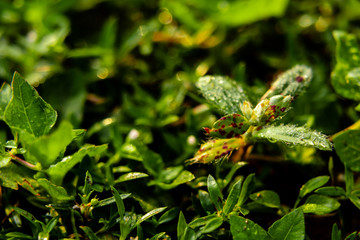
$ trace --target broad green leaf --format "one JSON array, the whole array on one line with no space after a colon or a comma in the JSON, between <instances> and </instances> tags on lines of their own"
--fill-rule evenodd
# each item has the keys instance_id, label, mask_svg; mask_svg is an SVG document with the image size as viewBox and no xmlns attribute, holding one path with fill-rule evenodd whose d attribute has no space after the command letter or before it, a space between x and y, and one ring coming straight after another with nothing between
<instances>
[{"instance_id":1,"label":"broad green leaf","mask_svg":"<svg viewBox=\"0 0 360 240\"><path fill-rule=\"evenodd\" d=\"M347 167L354 171L360 171L360 130L348 130L339 135L338 135L333 139L334 145L336 152L340 158L340 159L344 164Z\"/></svg>"},{"instance_id":2,"label":"broad green leaf","mask_svg":"<svg viewBox=\"0 0 360 240\"><path fill-rule=\"evenodd\" d=\"M214 212L215 211L214 207L212 203L212 201L208 192L201 190L199 190L199 197L200 203L204 210L209 214Z\"/></svg>"},{"instance_id":3,"label":"broad green leaf","mask_svg":"<svg viewBox=\"0 0 360 240\"><path fill-rule=\"evenodd\" d=\"M230 230L232 234L234 240L267 240L270 238L269 237L266 231L261 227L257 224L250 220L240 216L231 215L230 218Z\"/></svg>"},{"instance_id":4,"label":"broad green leaf","mask_svg":"<svg viewBox=\"0 0 360 240\"><path fill-rule=\"evenodd\" d=\"M180 209L177 207L173 207L175 208L172 208L164 213L159 219L157 223L158 225L159 223L159 225L170 221L174 219L179 215Z\"/></svg>"},{"instance_id":5,"label":"broad green leaf","mask_svg":"<svg viewBox=\"0 0 360 240\"><path fill-rule=\"evenodd\" d=\"M90 240L97 240L99 239L90 227L86 226L79 226L80 229L82 229Z\"/></svg>"},{"instance_id":6,"label":"broad green leaf","mask_svg":"<svg viewBox=\"0 0 360 240\"><path fill-rule=\"evenodd\" d=\"M212 202L218 211L220 211L223 207L223 196L219 187L215 179L210 175L208 175L207 184L207 186L210 198Z\"/></svg>"},{"instance_id":7,"label":"broad green leaf","mask_svg":"<svg viewBox=\"0 0 360 240\"><path fill-rule=\"evenodd\" d=\"M8 166L11 161L12 158L11 157L9 152L5 151L5 150L1 144L0 147L0 168L2 168Z\"/></svg>"},{"instance_id":8,"label":"broad green leaf","mask_svg":"<svg viewBox=\"0 0 360 240\"><path fill-rule=\"evenodd\" d=\"M12 94L11 87L9 84L5 83L2 84L0 91L0 119L4 119L4 114L5 110L11 99Z\"/></svg>"},{"instance_id":9,"label":"broad green leaf","mask_svg":"<svg viewBox=\"0 0 360 240\"><path fill-rule=\"evenodd\" d=\"M52 127L55 123L57 118L57 114L55 110L47 103L42 99L34 88L21 77L19 73L15 72L13 77L12 86L11 84L12 92L12 97L7 107L6 107L4 115L5 121L10 128L15 131L19 131L23 130L37 137L48 133Z\"/></svg>"},{"instance_id":10,"label":"broad green leaf","mask_svg":"<svg viewBox=\"0 0 360 240\"><path fill-rule=\"evenodd\" d=\"M300 209L295 209L278 220L269 227L268 231L269 235L270 233L271 239L278 240L304 240L305 238L305 230L304 215L302 210Z\"/></svg>"},{"instance_id":11,"label":"broad green leaf","mask_svg":"<svg viewBox=\"0 0 360 240\"><path fill-rule=\"evenodd\" d=\"M234 113L234 114L227 115L221 118L215 122L212 128L213 129L205 128L204 129L209 136L217 138L225 138L240 137L240 135L244 134L246 131L250 126L250 125L246 119L242 115Z\"/></svg>"},{"instance_id":12,"label":"broad green leaf","mask_svg":"<svg viewBox=\"0 0 360 240\"><path fill-rule=\"evenodd\" d=\"M249 175L248 175L243 184L238 201L236 205L240 207L243 205L248 198L251 192L252 191L255 184L254 182L255 178L255 174L253 173Z\"/></svg>"},{"instance_id":13,"label":"broad green leaf","mask_svg":"<svg viewBox=\"0 0 360 240\"><path fill-rule=\"evenodd\" d=\"M310 84L312 79L312 69L304 65L296 65L279 76L272 84L270 88L264 95L262 98L263 99L269 98L276 95L290 96L295 97L302 94Z\"/></svg>"},{"instance_id":14,"label":"broad green leaf","mask_svg":"<svg viewBox=\"0 0 360 240\"><path fill-rule=\"evenodd\" d=\"M204 164L217 162L221 160L221 159L228 158L232 151L239 149L241 147L246 145L244 139L241 135L239 138L219 139L212 139L201 145L199 150L196 153L193 158L188 160L189 165L190 164L199 163L204 163Z\"/></svg>"},{"instance_id":15,"label":"broad green leaf","mask_svg":"<svg viewBox=\"0 0 360 240\"><path fill-rule=\"evenodd\" d=\"M193 229L188 226L185 229L184 233L181 239L182 240L196 240L196 238L197 240L196 233Z\"/></svg>"},{"instance_id":16,"label":"broad green leaf","mask_svg":"<svg viewBox=\"0 0 360 240\"><path fill-rule=\"evenodd\" d=\"M200 90L203 95L208 101L210 103L218 108L226 114L241 113L240 104L245 101L248 101L247 97L244 92L240 85L233 80L225 77L217 76L206 76L200 78L197 83L197 86Z\"/></svg>"},{"instance_id":17,"label":"broad green leaf","mask_svg":"<svg viewBox=\"0 0 360 240\"><path fill-rule=\"evenodd\" d=\"M30 135L26 132L20 132L20 140L24 145L26 149L26 154L25 152L26 159L30 162L40 163L45 169L55 162L60 153L64 151L67 146L71 143L75 136L71 124L68 122L62 122L58 128L54 132L49 135L45 135L34 139L33 137L24 135Z\"/></svg>"},{"instance_id":18,"label":"broad green leaf","mask_svg":"<svg viewBox=\"0 0 360 240\"><path fill-rule=\"evenodd\" d=\"M218 216L217 216L206 222L205 226L200 229L203 234L210 233L212 232L221 226L223 222L223 218Z\"/></svg>"},{"instance_id":19,"label":"broad green leaf","mask_svg":"<svg viewBox=\"0 0 360 240\"><path fill-rule=\"evenodd\" d=\"M227 198L223 208L223 212L226 214L229 214L233 209L238 201L240 194L242 182L242 179L240 179L233 185Z\"/></svg>"},{"instance_id":20,"label":"broad green leaf","mask_svg":"<svg viewBox=\"0 0 360 240\"><path fill-rule=\"evenodd\" d=\"M50 166L46 171L49 175L52 182L60 186L63 180L63 179L67 173L69 171L87 155L91 157L97 156L104 152L107 148L107 145L102 145L98 146L92 145L85 145L77 152L74 154L70 156L65 157L59 162L55 164Z\"/></svg>"},{"instance_id":21,"label":"broad green leaf","mask_svg":"<svg viewBox=\"0 0 360 240\"><path fill-rule=\"evenodd\" d=\"M115 183L119 183L127 181L141 178L147 177L150 175L140 172L129 172L131 173L126 173L124 174L114 181Z\"/></svg>"},{"instance_id":22,"label":"broad green leaf","mask_svg":"<svg viewBox=\"0 0 360 240\"><path fill-rule=\"evenodd\" d=\"M335 68L332 73L331 78L331 82L336 92L343 97L355 100L360 100L360 56L359 48L354 34L349 34L343 31L333 31L333 36L336 42L336 60L337 62Z\"/></svg>"},{"instance_id":23,"label":"broad green leaf","mask_svg":"<svg viewBox=\"0 0 360 240\"><path fill-rule=\"evenodd\" d=\"M325 195L335 197L345 196L346 194L345 190L341 187L335 186L325 186L327 187L322 187L315 190L315 193L322 194L320 195Z\"/></svg>"},{"instance_id":24,"label":"broad green leaf","mask_svg":"<svg viewBox=\"0 0 360 240\"><path fill-rule=\"evenodd\" d=\"M342 240L341 234L341 230L339 230L337 225L338 224L334 223L332 229L332 235L331 240Z\"/></svg>"},{"instance_id":25,"label":"broad green leaf","mask_svg":"<svg viewBox=\"0 0 360 240\"><path fill-rule=\"evenodd\" d=\"M360 233L355 231L355 232L352 233L348 235L345 239L346 240L358 240L360 237Z\"/></svg>"},{"instance_id":26,"label":"broad green leaf","mask_svg":"<svg viewBox=\"0 0 360 240\"><path fill-rule=\"evenodd\" d=\"M280 199L279 195L275 192L270 190L264 190L256 193L254 193L249 196L251 200L252 200L259 204L272 208L279 208L280 206Z\"/></svg>"},{"instance_id":27,"label":"broad green leaf","mask_svg":"<svg viewBox=\"0 0 360 240\"><path fill-rule=\"evenodd\" d=\"M324 134L304 127L298 127L291 125L281 125L277 126L268 126L264 127L259 130L253 132L252 137L255 140L261 140L265 139L271 142L281 142L287 144L296 145L300 145L308 147L315 147L321 150L331 151L332 147L331 143Z\"/></svg>"},{"instance_id":28,"label":"broad green leaf","mask_svg":"<svg viewBox=\"0 0 360 240\"><path fill-rule=\"evenodd\" d=\"M138 220L136 224L139 224L145 221L155 215L160 213L164 211L167 207L160 207L162 208L157 208L152 210L144 215Z\"/></svg>"},{"instance_id":29,"label":"broad green leaf","mask_svg":"<svg viewBox=\"0 0 360 240\"><path fill-rule=\"evenodd\" d=\"M315 194L309 196L305 202L301 207L302 208L304 213L313 213L317 215L321 215L330 213L336 210L340 207L340 203L335 199L327 196Z\"/></svg>"},{"instance_id":30,"label":"broad green leaf","mask_svg":"<svg viewBox=\"0 0 360 240\"><path fill-rule=\"evenodd\" d=\"M324 185L329 181L330 177L328 176L319 176L309 180L301 187L298 198L295 204L295 208L297 205L304 196L310 193L316 189L319 188Z\"/></svg>"},{"instance_id":31,"label":"broad green leaf","mask_svg":"<svg viewBox=\"0 0 360 240\"><path fill-rule=\"evenodd\" d=\"M73 196L69 196L66 190L62 186L58 186L52 183L48 180L44 178L40 178L36 180L39 184L41 186L47 191L52 198L61 201L68 201L74 199L74 197Z\"/></svg>"},{"instance_id":32,"label":"broad green leaf","mask_svg":"<svg viewBox=\"0 0 360 240\"><path fill-rule=\"evenodd\" d=\"M22 185L26 182L30 182L31 176L31 172L28 172L27 169L21 167L16 164L12 163L11 163L5 167L1 168L0 169L0 182L1 186L9 188L16 190L18 190L18 185Z\"/></svg>"}]
</instances>

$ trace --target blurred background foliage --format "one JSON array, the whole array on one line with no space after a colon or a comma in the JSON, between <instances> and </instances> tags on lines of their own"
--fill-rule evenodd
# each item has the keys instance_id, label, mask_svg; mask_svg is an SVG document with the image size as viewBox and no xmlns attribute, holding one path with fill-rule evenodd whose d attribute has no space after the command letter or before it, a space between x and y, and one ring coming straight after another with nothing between
<instances>
[{"instance_id":1,"label":"blurred background foliage","mask_svg":"<svg viewBox=\"0 0 360 240\"><path fill-rule=\"evenodd\" d=\"M358 119L358 113L354 110L355 102L337 96L330 83L330 74L335 64L335 43L331 31L338 29L353 33L360 39L360 1L321 0L317 1L285 0L268 1L222 0L123 0L119 1L113 0L0 0L0 79L9 83L13 72L18 71L32 85L36 87L42 97L57 110L59 117L58 124L63 120L69 120L74 127L87 129L86 142L96 144L109 143L104 173L98 174L98 182L102 176L110 181L114 176L108 175L109 167L114 167L115 178L120 173L132 170L146 171L127 159L137 159L136 155L128 144L135 139L144 144L160 156L155 156L162 168L173 167L175 176L182 171L185 159L190 159L204 138L202 127L210 127L220 114L208 106L199 95L194 83L201 76L208 74L229 76L243 85L253 103L257 102L277 75L298 63L312 66L314 79L308 91L294 102L293 109L282 121L310 127L331 135L350 125ZM266 183L281 195L288 193L289 198L296 196L298 189L307 177L315 172L326 170L329 153L319 153L311 148L288 148L281 145L267 144L257 144L246 171L258 173L259 180L271 179ZM186 206L189 192L177 199L163 190L178 186L164 176L157 176L155 170L150 186L156 185L163 197L140 194L156 205L165 201L167 206L182 204ZM216 177L224 177L232 165L230 160L220 167L210 166L193 166L189 167L196 177L207 176L208 172L216 172ZM288 160L305 166L299 169L286 164L279 166L278 159ZM9 130L2 125L0 140L4 143L9 137ZM123 187L130 191L137 192L136 185ZM190 187L195 188L202 186L199 180ZM277 185L284 179L294 179L288 182ZM291 186L293 180L298 185ZM180 190L175 196L182 195Z\"/></svg>"}]
</instances>

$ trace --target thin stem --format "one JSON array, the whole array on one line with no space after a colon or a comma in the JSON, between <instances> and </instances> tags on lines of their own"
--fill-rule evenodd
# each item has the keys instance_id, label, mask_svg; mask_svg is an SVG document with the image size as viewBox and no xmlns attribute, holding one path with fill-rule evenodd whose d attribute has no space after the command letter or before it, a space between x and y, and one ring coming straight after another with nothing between
<instances>
[{"instance_id":1,"label":"thin stem","mask_svg":"<svg viewBox=\"0 0 360 240\"><path fill-rule=\"evenodd\" d=\"M27 167L31 169L35 169L38 168L34 165L20 158L15 155L11 155L13 154L10 155L12 159Z\"/></svg>"}]
</instances>

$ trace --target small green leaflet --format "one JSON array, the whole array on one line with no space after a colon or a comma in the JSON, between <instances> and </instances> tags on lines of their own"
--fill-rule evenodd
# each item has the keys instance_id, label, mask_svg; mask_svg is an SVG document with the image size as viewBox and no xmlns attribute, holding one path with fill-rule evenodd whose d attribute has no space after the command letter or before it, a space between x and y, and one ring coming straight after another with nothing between
<instances>
[{"instance_id":1,"label":"small green leaflet","mask_svg":"<svg viewBox=\"0 0 360 240\"><path fill-rule=\"evenodd\" d=\"M57 118L57 114L55 110L47 103L42 99L34 88L21 77L19 73L15 72L13 78L11 87L12 89L12 97L8 105L5 110L4 117L7 124L12 130L17 131L23 130L37 137L45 134L49 132L52 127L55 123Z\"/></svg>"},{"instance_id":2,"label":"small green leaflet","mask_svg":"<svg viewBox=\"0 0 360 240\"><path fill-rule=\"evenodd\" d=\"M304 127L297 127L293 125L279 125L277 126L268 126L261 128L253 133L252 137L257 140L265 139L271 142L282 142L286 144L300 145L310 147L315 147L322 150L331 151L332 147L331 143L324 134Z\"/></svg>"},{"instance_id":3,"label":"small green leaflet","mask_svg":"<svg viewBox=\"0 0 360 240\"><path fill-rule=\"evenodd\" d=\"M214 105L222 111L223 113L228 114L239 113L241 112L240 108L240 104L245 101L249 101L244 91L240 85L233 80L225 77L219 76L205 76L198 79L197 86L200 90L203 95L208 101L210 103Z\"/></svg>"}]
</instances>

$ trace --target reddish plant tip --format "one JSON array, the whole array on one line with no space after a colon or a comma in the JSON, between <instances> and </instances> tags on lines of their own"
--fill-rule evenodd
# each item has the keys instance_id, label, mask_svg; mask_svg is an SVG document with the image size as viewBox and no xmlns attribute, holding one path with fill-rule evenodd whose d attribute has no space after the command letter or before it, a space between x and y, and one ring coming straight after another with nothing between
<instances>
[{"instance_id":1,"label":"reddish plant tip","mask_svg":"<svg viewBox=\"0 0 360 240\"><path fill-rule=\"evenodd\" d=\"M283 107L279 110L282 112L283 112L287 109L284 107Z\"/></svg>"},{"instance_id":2,"label":"reddish plant tip","mask_svg":"<svg viewBox=\"0 0 360 240\"><path fill-rule=\"evenodd\" d=\"M206 127L204 129L208 135L210 133L210 129Z\"/></svg>"},{"instance_id":3,"label":"reddish plant tip","mask_svg":"<svg viewBox=\"0 0 360 240\"><path fill-rule=\"evenodd\" d=\"M300 83L301 82L305 79L301 76L297 76L295 79L296 81Z\"/></svg>"}]
</instances>

